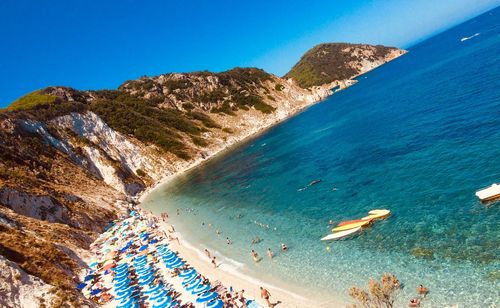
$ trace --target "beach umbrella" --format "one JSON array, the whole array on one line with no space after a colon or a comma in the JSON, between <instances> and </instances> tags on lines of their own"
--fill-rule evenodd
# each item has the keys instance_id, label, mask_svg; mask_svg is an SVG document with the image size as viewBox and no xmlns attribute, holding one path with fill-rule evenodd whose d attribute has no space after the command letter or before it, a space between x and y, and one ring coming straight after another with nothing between
<instances>
[{"instance_id":1,"label":"beach umbrella","mask_svg":"<svg viewBox=\"0 0 500 308\"><path fill-rule=\"evenodd\" d=\"M95 289L91 291L90 294L92 295L96 295L102 292L102 290L100 289Z\"/></svg>"},{"instance_id":2,"label":"beach umbrella","mask_svg":"<svg viewBox=\"0 0 500 308\"><path fill-rule=\"evenodd\" d=\"M122 300L120 302L116 307L119 308L125 308L134 307L133 305L135 302L134 298L130 297L126 298L125 298Z\"/></svg>"},{"instance_id":3,"label":"beach umbrella","mask_svg":"<svg viewBox=\"0 0 500 308\"><path fill-rule=\"evenodd\" d=\"M168 307L170 302L171 302L171 298L169 296L165 296L167 297L160 298L154 301L152 307L155 308L163 308Z\"/></svg>"},{"instance_id":4,"label":"beach umbrella","mask_svg":"<svg viewBox=\"0 0 500 308\"><path fill-rule=\"evenodd\" d=\"M155 301L160 299L163 298L168 297L167 292L163 290L161 290L157 292L152 294L151 296L150 294L150 299L151 301Z\"/></svg>"},{"instance_id":5,"label":"beach umbrella","mask_svg":"<svg viewBox=\"0 0 500 308\"><path fill-rule=\"evenodd\" d=\"M151 273L148 274L144 275L139 277L138 281L140 282L147 281L154 275Z\"/></svg>"},{"instance_id":6,"label":"beach umbrella","mask_svg":"<svg viewBox=\"0 0 500 308\"><path fill-rule=\"evenodd\" d=\"M224 307L224 302L219 299L217 299L212 301L207 304L207 308L220 308Z\"/></svg>"},{"instance_id":7,"label":"beach umbrella","mask_svg":"<svg viewBox=\"0 0 500 308\"><path fill-rule=\"evenodd\" d=\"M88 284L82 283L78 283L76 288L79 290L80 290L84 289L87 285Z\"/></svg>"},{"instance_id":8,"label":"beach umbrella","mask_svg":"<svg viewBox=\"0 0 500 308\"><path fill-rule=\"evenodd\" d=\"M139 281L139 285L143 286L148 284L152 282L154 279L154 277L152 276L150 276L149 279L145 280L141 282L142 281Z\"/></svg>"},{"instance_id":9,"label":"beach umbrella","mask_svg":"<svg viewBox=\"0 0 500 308\"><path fill-rule=\"evenodd\" d=\"M92 280L95 276L93 275L87 275L84 279L85 282L88 281Z\"/></svg>"},{"instance_id":10,"label":"beach umbrella","mask_svg":"<svg viewBox=\"0 0 500 308\"><path fill-rule=\"evenodd\" d=\"M125 287L123 286L128 286L130 284L130 280L126 279L125 280L117 282L116 281L114 285L115 289Z\"/></svg>"},{"instance_id":11,"label":"beach umbrella","mask_svg":"<svg viewBox=\"0 0 500 308\"><path fill-rule=\"evenodd\" d=\"M192 274L192 275L185 278L183 283L185 284L189 284L195 280L198 275L196 274Z\"/></svg>"},{"instance_id":12,"label":"beach umbrella","mask_svg":"<svg viewBox=\"0 0 500 308\"><path fill-rule=\"evenodd\" d=\"M192 273L196 273L196 272L193 268L189 268L191 269L185 270L179 273L179 277L183 277L191 275Z\"/></svg>"},{"instance_id":13,"label":"beach umbrella","mask_svg":"<svg viewBox=\"0 0 500 308\"><path fill-rule=\"evenodd\" d=\"M224 305L223 301L219 299L215 299L217 300L214 300L210 302L205 306L208 308L222 308Z\"/></svg>"},{"instance_id":14,"label":"beach umbrella","mask_svg":"<svg viewBox=\"0 0 500 308\"><path fill-rule=\"evenodd\" d=\"M206 291L210 289L210 285L203 284L199 284L199 285L195 287L192 291L192 293L193 295L201 293Z\"/></svg>"},{"instance_id":15,"label":"beach umbrella","mask_svg":"<svg viewBox=\"0 0 500 308\"><path fill-rule=\"evenodd\" d=\"M140 251L142 251L148 248L148 245L144 245L140 247L139 250Z\"/></svg>"},{"instance_id":16,"label":"beach umbrella","mask_svg":"<svg viewBox=\"0 0 500 308\"><path fill-rule=\"evenodd\" d=\"M178 261L180 262L173 265L171 265L172 270L174 268L180 268L184 266L185 262L181 261Z\"/></svg>"},{"instance_id":17,"label":"beach umbrella","mask_svg":"<svg viewBox=\"0 0 500 308\"><path fill-rule=\"evenodd\" d=\"M130 286L126 286L119 289L115 289L115 291L116 295L120 297L124 295L124 294L128 294L133 292L134 288Z\"/></svg>"},{"instance_id":18,"label":"beach umbrella","mask_svg":"<svg viewBox=\"0 0 500 308\"><path fill-rule=\"evenodd\" d=\"M199 278L196 279L185 287L186 290L189 291L194 288L201 283L201 279Z\"/></svg>"},{"instance_id":19,"label":"beach umbrella","mask_svg":"<svg viewBox=\"0 0 500 308\"><path fill-rule=\"evenodd\" d=\"M156 244L158 241L156 238L150 241L151 244Z\"/></svg>"},{"instance_id":20,"label":"beach umbrella","mask_svg":"<svg viewBox=\"0 0 500 308\"><path fill-rule=\"evenodd\" d=\"M219 296L218 295L218 294L214 292L208 292L200 295L196 300L196 302L200 303L204 302L209 301Z\"/></svg>"},{"instance_id":21,"label":"beach umbrella","mask_svg":"<svg viewBox=\"0 0 500 308\"><path fill-rule=\"evenodd\" d=\"M126 299L131 297L133 292L131 291L127 291L129 292L123 293L115 298L118 300L119 301L127 300Z\"/></svg>"},{"instance_id":22,"label":"beach umbrella","mask_svg":"<svg viewBox=\"0 0 500 308\"><path fill-rule=\"evenodd\" d=\"M91 263L90 262L89 267L94 268L98 265L98 262L95 261Z\"/></svg>"}]
</instances>

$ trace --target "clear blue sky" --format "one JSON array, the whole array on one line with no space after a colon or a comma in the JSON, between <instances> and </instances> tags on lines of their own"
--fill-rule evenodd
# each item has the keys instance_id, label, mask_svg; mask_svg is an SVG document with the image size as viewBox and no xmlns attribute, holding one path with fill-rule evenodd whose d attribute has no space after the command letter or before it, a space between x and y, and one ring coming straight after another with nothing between
<instances>
[{"instance_id":1,"label":"clear blue sky","mask_svg":"<svg viewBox=\"0 0 500 308\"><path fill-rule=\"evenodd\" d=\"M237 66L255 66L282 76L307 49L320 42L350 42L380 44L405 47L499 5L500 0L384 0L256 1L186 1L149 1L127 0L106 1L74 0L0 0L0 108L28 92L51 85L63 85L83 89L117 88L123 81L146 75L155 75L172 71L181 72L200 70L222 71Z\"/></svg>"}]
</instances>

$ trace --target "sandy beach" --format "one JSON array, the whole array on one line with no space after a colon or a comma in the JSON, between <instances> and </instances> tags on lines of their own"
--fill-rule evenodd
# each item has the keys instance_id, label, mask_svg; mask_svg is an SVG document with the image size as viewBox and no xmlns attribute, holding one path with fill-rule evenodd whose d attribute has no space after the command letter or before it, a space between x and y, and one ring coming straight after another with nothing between
<instances>
[{"instance_id":1,"label":"sandy beach","mask_svg":"<svg viewBox=\"0 0 500 308\"><path fill-rule=\"evenodd\" d=\"M180 256L187 260L190 265L197 269L197 271L213 281L220 281L225 286L229 288L230 286L237 291L244 289L247 297L255 300L264 307L268 307L266 303L260 296L260 286L266 288L271 294L271 303L281 302L275 307L344 307L345 303L335 299L317 299L308 298L306 293L302 295L289 290L261 281L258 279L244 274L237 271L229 264L220 261L220 256L216 255L218 261L217 268L214 268L210 260L205 254L183 239L181 234L177 231L171 235L179 238L180 245L175 241L171 241L170 246L174 249L178 251ZM170 224L163 222L159 225L167 234L170 229Z\"/></svg>"}]
</instances>

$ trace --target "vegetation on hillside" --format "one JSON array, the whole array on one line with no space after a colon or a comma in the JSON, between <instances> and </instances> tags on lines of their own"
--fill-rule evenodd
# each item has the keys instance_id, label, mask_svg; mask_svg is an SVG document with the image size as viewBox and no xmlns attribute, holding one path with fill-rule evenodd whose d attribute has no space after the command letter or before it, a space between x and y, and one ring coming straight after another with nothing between
<instances>
[{"instance_id":1,"label":"vegetation on hillside","mask_svg":"<svg viewBox=\"0 0 500 308\"><path fill-rule=\"evenodd\" d=\"M382 58L389 52L396 48L381 46L382 45L373 46L358 44L336 43L330 43L328 44L321 44L314 47L305 53L300 60L284 77L294 79L301 87L306 88L313 86L317 86L329 83L336 80L342 80L350 78L360 73L355 69L349 63L354 62L358 62L364 59L370 61L374 61L378 58ZM374 49L373 55L360 55L347 50L348 48L369 49Z\"/></svg>"},{"instance_id":2,"label":"vegetation on hillside","mask_svg":"<svg viewBox=\"0 0 500 308\"><path fill-rule=\"evenodd\" d=\"M9 110L22 110L31 109L37 106L42 105L46 105L53 104L57 100L57 96L43 93L42 91L35 91L28 94L18 99L10 104L7 108Z\"/></svg>"},{"instance_id":3,"label":"vegetation on hillside","mask_svg":"<svg viewBox=\"0 0 500 308\"><path fill-rule=\"evenodd\" d=\"M148 144L155 144L165 151L170 152L183 159L188 159L190 155L180 133L184 133L192 138L194 143L203 144L204 142L200 135L203 130L195 121L195 117L190 118L189 114L185 114L180 111L174 109L158 108L155 102L130 95L121 91L101 91L96 93L100 97L90 104L89 109L97 114L111 127L118 131L127 135L131 135ZM209 126L217 125L208 118L203 117L199 114L194 115L203 123Z\"/></svg>"}]
</instances>

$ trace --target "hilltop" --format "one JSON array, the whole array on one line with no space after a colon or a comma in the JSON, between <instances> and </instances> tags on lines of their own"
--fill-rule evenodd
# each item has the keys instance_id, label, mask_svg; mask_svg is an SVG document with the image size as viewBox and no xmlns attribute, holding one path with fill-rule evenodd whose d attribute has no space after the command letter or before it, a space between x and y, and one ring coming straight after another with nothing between
<instances>
[{"instance_id":1,"label":"hilltop","mask_svg":"<svg viewBox=\"0 0 500 308\"><path fill-rule=\"evenodd\" d=\"M405 53L407 51L393 47L388 47L380 45L353 44L345 43L327 43L318 45L307 51L293 67L283 78L291 78L299 85L304 88L326 84L330 83L334 81L351 79L370 70L394 59Z\"/></svg>"}]
</instances>

